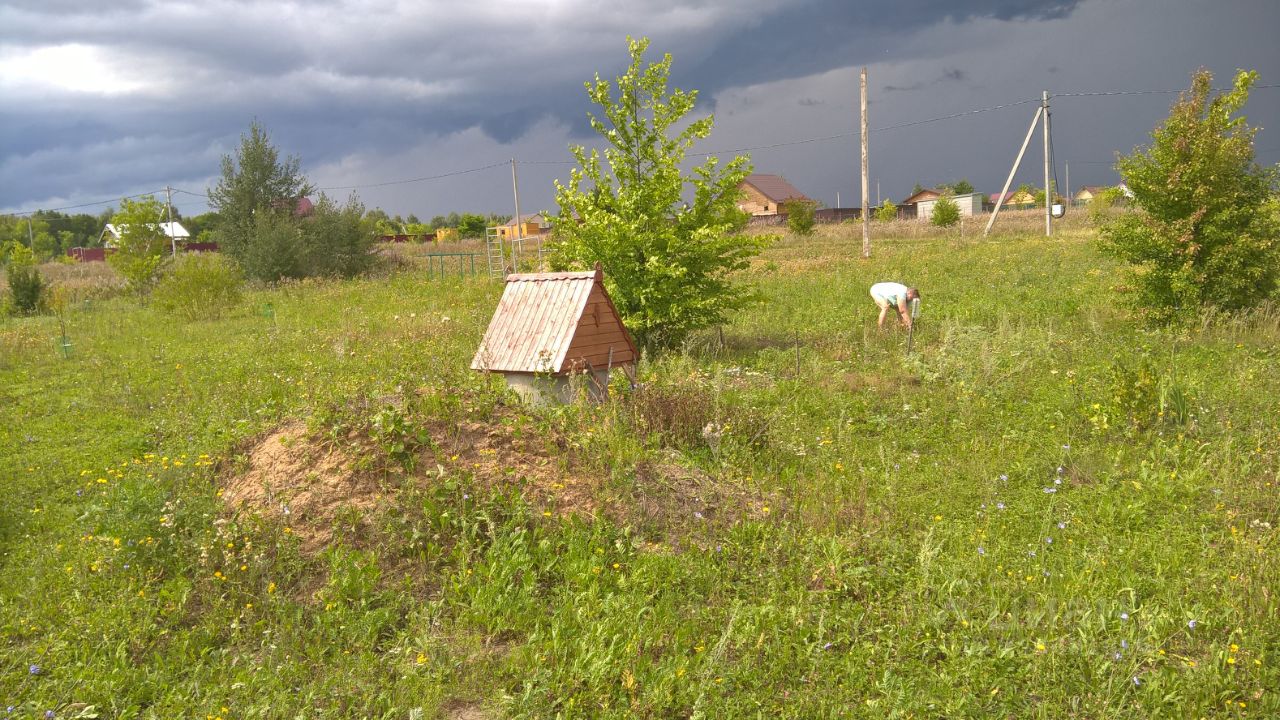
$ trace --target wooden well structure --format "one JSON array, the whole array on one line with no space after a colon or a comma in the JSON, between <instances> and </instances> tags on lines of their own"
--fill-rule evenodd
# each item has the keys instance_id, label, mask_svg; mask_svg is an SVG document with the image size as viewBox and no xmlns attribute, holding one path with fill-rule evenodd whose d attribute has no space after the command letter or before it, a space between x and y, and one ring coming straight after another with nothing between
<instances>
[{"instance_id":1,"label":"wooden well structure","mask_svg":"<svg viewBox=\"0 0 1280 720\"><path fill-rule=\"evenodd\" d=\"M502 296L471 364L473 370L502 373L510 387L529 402L570 402L580 386L595 400L606 398L610 371L618 367L631 374L640 355L603 284L603 273L598 265L594 271L508 274Z\"/></svg>"}]
</instances>

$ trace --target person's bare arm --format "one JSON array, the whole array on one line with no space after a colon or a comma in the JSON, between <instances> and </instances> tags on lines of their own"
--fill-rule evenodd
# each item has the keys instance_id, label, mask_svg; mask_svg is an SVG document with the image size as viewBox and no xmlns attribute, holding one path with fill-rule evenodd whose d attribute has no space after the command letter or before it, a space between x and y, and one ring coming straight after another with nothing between
<instances>
[{"instance_id":1,"label":"person's bare arm","mask_svg":"<svg viewBox=\"0 0 1280 720\"><path fill-rule=\"evenodd\" d=\"M900 299L897 308L905 328L911 329L912 321L905 299Z\"/></svg>"}]
</instances>

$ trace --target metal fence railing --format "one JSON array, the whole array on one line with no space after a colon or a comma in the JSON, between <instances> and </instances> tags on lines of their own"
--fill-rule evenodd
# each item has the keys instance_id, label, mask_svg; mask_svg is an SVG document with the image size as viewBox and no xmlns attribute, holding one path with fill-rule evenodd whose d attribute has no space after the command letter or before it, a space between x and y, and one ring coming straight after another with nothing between
<instances>
[{"instance_id":1,"label":"metal fence railing","mask_svg":"<svg viewBox=\"0 0 1280 720\"><path fill-rule=\"evenodd\" d=\"M428 253L418 257L425 260L428 278L446 279L447 277L474 278L480 275L488 274L483 253L453 252L444 253ZM480 262L476 263L479 256Z\"/></svg>"}]
</instances>

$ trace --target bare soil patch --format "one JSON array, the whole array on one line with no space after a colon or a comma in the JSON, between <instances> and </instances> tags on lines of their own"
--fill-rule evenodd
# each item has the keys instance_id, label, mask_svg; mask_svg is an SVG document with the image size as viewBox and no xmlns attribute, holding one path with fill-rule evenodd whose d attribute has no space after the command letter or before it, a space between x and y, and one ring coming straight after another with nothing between
<instances>
[{"instance_id":1,"label":"bare soil patch","mask_svg":"<svg viewBox=\"0 0 1280 720\"><path fill-rule=\"evenodd\" d=\"M316 436L302 421L290 421L246 444L242 461L223 475L221 498L231 514L253 514L279 522L300 539L303 554L314 554L334 540L337 531L345 542L359 544L381 512L393 504L398 490L410 484L424 486L451 477L465 477L476 492L518 490L530 505L548 516L604 517L617 524L635 526L650 537L670 540L698 534L745 519L764 519L783 510L783 498L684 466L676 454L615 473L575 457L567 440L512 408L501 407L485 419L419 421L429 439L418 452L414 471L407 473L387 457L379 445L364 434L353 431L339 441Z\"/></svg>"}]
</instances>

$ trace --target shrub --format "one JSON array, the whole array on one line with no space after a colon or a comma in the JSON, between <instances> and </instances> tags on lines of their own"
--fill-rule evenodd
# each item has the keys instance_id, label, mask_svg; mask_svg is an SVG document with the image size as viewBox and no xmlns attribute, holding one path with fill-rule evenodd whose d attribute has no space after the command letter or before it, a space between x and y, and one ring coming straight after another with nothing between
<instances>
[{"instance_id":1,"label":"shrub","mask_svg":"<svg viewBox=\"0 0 1280 720\"><path fill-rule=\"evenodd\" d=\"M120 236L116 243L117 251L108 256L108 263L125 278L130 290L137 294L143 294L150 290L163 271L171 241L157 221L162 217L164 207L155 197L147 195L137 200L122 199L120 210L113 215L112 221L120 232Z\"/></svg>"},{"instance_id":2,"label":"shrub","mask_svg":"<svg viewBox=\"0 0 1280 720\"><path fill-rule=\"evenodd\" d=\"M1235 117L1244 106L1257 73L1239 72L1232 90L1212 97L1212 75L1203 69L1194 75L1191 88L1174 104L1166 121L1152 132L1152 144L1119 161L1118 167L1128 186L1137 212L1126 214L1102 230L1104 249L1130 264L1135 303L1149 321L1165 325L1204 308L1236 310L1266 298L1276 287L1280 264L1277 221L1267 204L1277 182L1277 170L1258 166L1254 158L1254 129L1248 126L1243 116Z\"/></svg>"},{"instance_id":3,"label":"shrub","mask_svg":"<svg viewBox=\"0 0 1280 720\"><path fill-rule=\"evenodd\" d=\"M44 288L44 282L35 263L34 256L30 249L15 243L9 252L9 261L6 271L14 312L25 314L33 313L38 309Z\"/></svg>"},{"instance_id":4,"label":"shrub","mask_svg":"<svg viewBox=\"0 0 1280 720\"><path fill-rule=\"evenodd\" d=\"M154 303L161 309L189 320L215 319L228 309L240 303L243 280L240 270L231 259L219 254L207 253L195 253L181 256L159 283L153 293Z\"/></svg>"},{"instance_id":5,"label":"shrub","mask_svg":"<svg viewBox=\"0 0 1280 720\"><path fill-rule=\"evenodd\" d=\"M790 200L783 204L787 214L788 228L796 235L806 236L813 233L815 225L815 215L816 203L811 200Z\"/></svg>"},{"instance_id":6,"label":"shrub","mask_svg":"<svg viewBox=\"0 0 1280 720\"><path fill-rule=\"evenodd\" d=\"M897 208L890 200L885 199L882 205L874 210L874 220L881 222L891 222L897 219Z\"/></svg>"},{"instance_id":7,"label":"shrub","mask_svg":"<svg viewBox=\"0 0 1280 720\"><path fill-rule=\"evenodd\" d=\"M332 276L349 277L368 271L374 262L374 236L362 222L365 207L353 196L342 206L322 193L312 214L302 221L300 229L302 248L302 268L307 276Z\"/></svg>"},{"instance_id":8,"label":"shrub","mask_svg":"<svg viewBox=\"0 0 1280 720\"><path fill-rule=\"evenodd\" d=\"M943 195L936 201L931 218L931 222L934 226L941 227L951 227L958 223L960 219L960 210L958 205L949 195Z\"/></svg>"}]
</instances>

